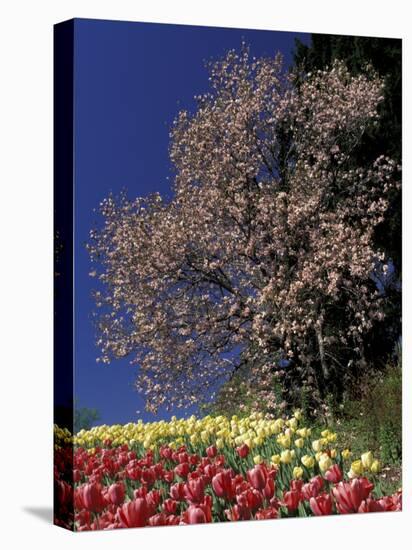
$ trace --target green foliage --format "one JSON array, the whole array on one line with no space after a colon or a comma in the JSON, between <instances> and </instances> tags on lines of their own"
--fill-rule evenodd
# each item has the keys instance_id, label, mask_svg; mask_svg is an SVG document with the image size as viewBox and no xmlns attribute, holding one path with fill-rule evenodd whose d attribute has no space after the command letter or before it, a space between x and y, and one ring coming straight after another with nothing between
<instances>
[{"instance_id":1,"label":"green foliage","mask_svg":"<svg viewBox=\"0 0 412 550\"><path fill-rule=\"evenodd\" d=\"M358 399L346 397L343 403L337 407L331 404L328 408L329 414L323 420L339 433L339 438L343 445L351 448L355 455L359 455L365 448L370 449L379 456L383 464L390 465L400 464L402 457L402 373L400 361L398 363L389 365L384 373L379 373L375 376L370 376L361 389Z\"/></svg>"},{"instance_id":2,"label":"green foliage","mask_svg":"<svg viewBox=\"0 0 412 550\"><path fill-rule=\"evenodd\" d=\"M100 419L100 415L97 409L84 407L75 409L74 420L74 434L83 429L88 431L92 427L93 423Z\"/></svg>"}]
</instances>

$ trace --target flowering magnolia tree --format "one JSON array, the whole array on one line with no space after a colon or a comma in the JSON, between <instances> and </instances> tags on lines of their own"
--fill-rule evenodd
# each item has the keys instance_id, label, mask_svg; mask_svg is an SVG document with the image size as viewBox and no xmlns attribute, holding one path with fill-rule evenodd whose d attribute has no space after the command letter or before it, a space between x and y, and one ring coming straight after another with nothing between
<instances>
[{"instance_id":1,"label":"flowering magnolia tree","mask_svg":"<svg viewBox=\"0 0 412 550\"><path fill-rule=\"evenodd\" d=\"M268 407L276 407L273 379L294 381L295 387L307 384L322 396L348 375L357 376L365 372L364 346L370 329L382 319L382 295L371 277L376 266L387 270L384 253L374 248L372 236L377 225L382 221L391 188L396 185L398 166L378 153L373 165L353 168L351 158L365 129L377 122L377 106L382 99L383 83L370 71L352 78L343 64L336 61L330 70L308 74L298 90L283 70L280 54L273 59L252 59L246 47L239 54L233 51L210 67L211 92L198 97L196 113L180 112L171 131L170 156L175 169L174 197L167 202L158 194L134 200L110 197L102 202L103 228L92 232L89 253L98 266L94 272L103 284L97 293L99 345L103 362L130 355L140 368L136 387L146 395L147 408L155 412L159 406L184 406L208 401L222 382L242 378L244 384L260 391L258 399Z\"/></svg>"}]
</instances>

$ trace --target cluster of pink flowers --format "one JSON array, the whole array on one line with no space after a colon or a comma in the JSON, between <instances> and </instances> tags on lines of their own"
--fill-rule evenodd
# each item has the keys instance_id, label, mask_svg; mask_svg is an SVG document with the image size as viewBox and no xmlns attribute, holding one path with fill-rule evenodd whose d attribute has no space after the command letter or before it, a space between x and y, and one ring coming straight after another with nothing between
<instances>
[{"instance_id":1,"label":"cluster of pink flowers","mask_svg":"<svg viewBox=\"0 0 412 550\"><path fill-rule=\"evenodd\" d=\"M361 512L393 511L401 509L401 493L376 499L372 495L373 485L366 477L344 482L341 468L335 464L323 476L317 475L307 481L286 478L277 467L261 463L250 467L246 461L250 450L244 444L236 449L237 471L229 464L234 461L219 453L215 446L208 447L204 456L189 453L185 445L175 450L163 445L157 453L149 450L140 458L126 445L111 447L109 440L104 448L96 448L92 454L82 448L76 448L73 458L73 483L65 482L67 450L58 451L55 473L56 493L60 524L78 531L166 525L176 525L257 519L258 520L301 515L326 515L336 513L343 514Z\"/></svg>"}]
</instances>

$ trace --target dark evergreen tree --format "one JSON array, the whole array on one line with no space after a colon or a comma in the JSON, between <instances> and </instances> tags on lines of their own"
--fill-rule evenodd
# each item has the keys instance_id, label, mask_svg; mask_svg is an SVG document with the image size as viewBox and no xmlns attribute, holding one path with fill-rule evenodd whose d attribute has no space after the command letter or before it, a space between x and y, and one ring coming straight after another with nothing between
<instances>
[{"instance_id":1,"label":"dark evergreen tree","mask_svg":"<svg viewBox=\"0 0 412 550\"><path fill-rule=\"evenodd\" d=\"M297 79L304 78L306 73L330 66L335 59L344 61L353 75L363 71L370 64L385 82L385 97L380 106L380 119L378 124L363 135L361 143L353 160L355 166L372 160L381 154L387 155L401 164L402 155L402 39L317 34L312 34L310 46L297 40L294 55L294 63L298 71ZM393 190L391 197L390 206L386 213L384 222L379 225L375 232L375 240L378 247L386 252L393 266L393 271L389 277L381 277L378 266L374 279L386 294L385 309L386 318L382 324L377 326L373 334L365 344L365 356L378 367L384 364L388 355L398 340L401 329L401 287L402 253L402 197L401 190Z\"/></svg>"}]
</instances>

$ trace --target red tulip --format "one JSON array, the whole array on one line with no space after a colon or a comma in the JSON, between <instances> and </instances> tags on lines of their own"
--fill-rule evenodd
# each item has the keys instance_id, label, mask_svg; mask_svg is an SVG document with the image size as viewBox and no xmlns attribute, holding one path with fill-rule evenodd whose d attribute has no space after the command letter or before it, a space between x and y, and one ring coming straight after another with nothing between
<instances>
[{"instance_id":1,"label":"red tulip","mask_svg":"<svg viewBox=\"0 0 412 550\"><path fill-rule=\"evenodd\" d=\"M223 470L215 475L212 480L212 487L216 495L217 496L228 500L232 500L235 495L235 487L232 481L231 472L230 470Z\"/></svg>"},{"instance_id":2,"label":"red tulip","mask_svg":"<svg viewBox=\"0 0 412 550\"><path fill-rule=\"evenodd\" d=\"M118 483L113 484L108 488L107 495L107 500L111 503L117 506L120 506L124 501L125 496L125 492L126 492L124 484L122 482L118 482Z\"/></svg>"},{"instance_id":3,"label":"red tulip","mask_svg":"<svg viewBox=\"0 0 412 550\"><path fill-rule=\"evenodd\" d=\"M189 461L190 465L197 465L201 461L200 457L196 454L194 454L189 456Z\"/></svg>"},{"instance_id":4,"label":"red tulip","mask_svg":"<svg viewBox=\"0 0 412 550\"><path fill-rule=\"evenodd\" d=\"M250 489L250 483L247 481L243 479L243 476L241 481L234 479L235 489L236 494L238 495Z\"/></svg>"},{"instance_id":5,"label":"red tulip","mask_svg":"<svg viewBox=\"0 0 412 550\"><path fill-rule=\"evenodd\" d=\"M77 523L81 526L86 526L86 529L91 529L90 525L92 518L92 513L84 509L78 512L77 511L75 518Z\"/></svg>"},{"instance_id":6,"label":"red tulip","mask_svg":"<svg viewBox=\"0 0 412 550\"><path fill-rule=\"evenodd\" d=\"M159 453L162 458L170 460L172 457L172 450L170 447L166 446L167 447L161 447Z\"/></svg>"},{"instance_id":7,"label":"red tulip","mask_svg":"<svg viewBox=\"0 0 412 550\"><path fill-rule=\"evenodd\" d=\"M260 507L263 505L263 498L262 493L255 489L248 489L250 490L246 491L246 495L248 503L249 508L254 512Z\"/></svg>"},{"instance_id":8,"label":"red tulip","mask_svg":"<svg viewBox=\"0 0 412 550\"><path fill-rule=\"evenodd\" d=\"M209 446L206 450L206 453L209 458L215 458L217 455L217 451L218 453L216 446L212 445L213 446Z\"/></svg>"},{"instance_id":9,"label":"red tulip","mask_svg":"<svg viewBox=\"0 0 412 550\"><path fill-rule=\"evenodd\" d=\"M279 509L282 504L280 500L275 496L270 499L269 503L271 507L277 509L275 510L279 510Z\"/></svg>"},{"instance_id":10,"label":"red tulip","mask_svg":"<svg viewBox=\"0 0 412 550\"><path fill-rule=\"evenodd\" d=\"M62 505L65 505L71 503L73 496L73 487L66 482L60 480L56 482L57 484L57 491L59 503Z\"/></svg>"},{"instance_id":11,"label":"red tulip","mask_svg":"<svg viewBox=\"0 0 412 550\"><path fill-rule=\"evenodd\" d=\"M242 459L247 457L249 453L249 448L247 444L242 444L242 445L236 448L236 450L240 458L242 458Z\"/></svg>"},{"instance_id":12,"label":"red tulip","mask_svg":"<svg viewBox=\"0 0 412 550\"><path fill-rule=\"evenodd\" d=\"M309 482L303 485L301 493L304 499L305 500L309 501L311 498L315 497L319 494L319 490L317 485Z\"/></svg>"},{"instance_id":13,"label":"red tulip","mask_svg":"<svg viewBox=\"0 0 412 550\"><path fill-rule=\"evenodd\" d=\"M77 483L81 481L81 479L82 475L80 470L78 469L74 469L73 472L73 479L74 483Z\"/></svg>"},{"instance_id":14,"label":"red tulip","mask_svg":"<svg viewBox=\"0 0 412 550\"><path fill-rule=\"evenodd\" d=\"M148 491L147 486L145 485L143 485L137 489L134 490L134 498L146 498Z\"/></svg>"},{"instance_id":15,"label":"red tulip","mask_svg":"<svg viewBox=\"0 0 412 550\"><path fill-rule=\"evenodd\" d=\"M367 478L363 477L359 478L357 479L359 479L361 495L362 499L363 500L369 497L370 494L374 487L374 484L370 482Z\"/></svg>"},{"instance_id":16,"label":"red tulip","mask_svg":"<svg viewBox=\"0 0 412 550\"><path fill-rule=\"evenodd\" d=\"M129 479L136 480L140 480L142 476L142 470L140 466L133 466L129 464L126 469L126 474Z\"/></svg>"},{"instance_id":17,"label":"red tulip","mask_svg":"<svg viewBox=\"0 0 412 550\"><path fill-rule=\"evenodd\" d=\"M117 516L120 523L123 527L142 527L146 525L150 516L150 510L148 506L145 498L138 498L134 500L124 503L122 507L118 509Z\"/></svg>"},{"instance_id":18,"label":"red tulip","mask_svg":"<svg viewBox=\"0 0 412 550\"><path fill-rule=\"evenodd\" d=\"M161 497L162 495L161 490L157 490L153 489L151 491L147 493L146 500L148 505L154 509L160 504Z\"/></svg>"},{"instance_id":19,"label":"red tulip","mask_svg":"<svg viewBox=\"0 0 412 550\"><path fill-rule=\"evenodd\" d=\"M141 482L149 486L153 485L156 480L156 476L154 471L151 469L146 469L142 471L141 476Z\"/></svg>"},{"instance_id":20,"label":"red tulip","mask_svg":"<svg viewBox=\"0 0 412 550\"><path fill-rule=\"evenodd\" d=\"M299 479L292 479L290 483L290 490L294 491L298 491L299 493L303 490L302 489L304 483L303 480Z\"/></svg>"},{"instance_id":21,"label":"red tulip","mask_svg":"<svg viewBox=\"0 0 412 550\"><path fill-rule=\"evenodd\" d=\"M168 525L168 516L163 513L159 513L152 516L148 519L148 524L151 526L161 526Z\"/></svg>"},{"instance_id":22,"label":"red tulip","mask_svg":"<svg viewBox=\"0 0 412 550\"><path fill-rule=\"evenodd\" d=\"M402 494L403 493L400 492L396 493L391 496L386 496L382 497L379 501L386 511L397 511L402 510Z\"/></svg>"},{"instance_id":23,"label":"red tulip","mask_svg":"<svg viewBox=\"0 0 412 550\"><path fill-rule=\"evenodd\" d=\"M216 466L211 464L208 464L203 467L204 473L208 480L211 481L211 480L217 472L217 470Z\"/></svg>"},{"instance_id":24,"label":"red tulip","mask_svg":"<svg viewBox=\"0 0 412 550\"><path fill-rule=\"evenodd\" d=\"M182 482L174 484L170 488L170 495L173 499L177 501L181 501L185 500L185 493L184 488L185 484Z\"/></svg>"},{"instance_id":25,"label":"red tulip","mask_svg":"<svg viewBox=\"0 0 412 550\"><path fill-rule=\"evenodd\" d=\"M310 498L309 504L311 509L315 515L319 516L324 515L330 515L332 512L332 500L330 494L322 493L315 497Z\"/></svg>"},{"instance_id":26,"label":"red tulip","mask_svg":"<svg viewBox=\"0 0 412 550\"><path fill-rule=\"evenodd\" d=\"M324 485L324 481L322 477L323 476L318 475L312 478L311 477L310 483L316 487L319 493L321 489L322 489Z\"/></svg>"},{"instance_id":27,"label":"red tulip","mask_svg":"<svg viewBox=\"0 0 412 550\"><path fill-rule=\"evenodd\" d=\"M288 512L292 512L296 510L297 510L298 507L301 499L301 494L299 491L295 490L291 490L284 493L283 502L283 504L287 507L288 511Z\"/></svg>"},{"instance_id":28,"label":"red tulip","mask_svg":"<svg viewBox=\"0 0 412 550\"><path fill-rule=\"evenodd\" d=\"M225 510L225 514L228 520L230 521L249 520L251 517L251 511L249 508L241 506L237 504L228 509Z\"/></svg>"},{"instance_id":29,"label":"red tulip","mask_svg":"<svg viewBox=\"0 0 412 550\"><path fill-rule=\"evenodd\" d=\"M202 478L195 479L191 478L192 479L188 480L184 487L184 492L186 500L193 504L198 504L203 501L204 493L204 482Z\"/></svg>"},{"instance_id":30,"label":"red tulip","mask_svg":"<svg viewBox=\"0 0 412 550\"><path fill-rule=\"evenodd\" d=\"M267 475L266 467L261 464L259 464L247 472L247 477L249 482L254 488L258 490L262 490L266 487Z\"/></svg>"},{"instance_id":31,"label":"red tulip","mask_svg":"<svg viewBox=\"0 0 412 550\"><path fill-rule=\"evenodd\" d=\"M343 474L340 468L337 464L335 464L332 466L326 471L324 475L325 479L331 483L335 484L341 481L343 477Z\"/></svg>"},{"instance_id":32,"label":"red tulip","mask_svg":"<svg viewBox=\"0 0 412 550\"><path fill-rule=\"evenodd\" d=\"M369 499L363 500L358 509L358 513L379 512L386 511L386 507L384 502L381 502L381 500L375 500L371 498L367 498Z\"/></svg>"},{"instance_id":33,"label":"red tulip","mask_svg":"<svg viewBox=\"0 0 412 550\"><path fill-rule=\"evenodd\" d=\"M186 479L187 476L190 471L190 467L188 463L186 461L185 463L181 463L176 466L174 470L175 474L184 479Z\"/></svg>"},{"instance_id":34,"label":"red tulip","mask_svg":"<svg viewBox=\"0 0 412 550\"><path fill-rule=\"evenodd\" d=\"M102 486L97 483L88 483L80 487L82 501L86 509L92 512L99 513L105 508L107 504L103 496L102 491Z\"/></svg>"},{"instance_id":35,"label":"red tulip","mask_svg":"<svg viewBox=\"0 0 412 550\"><path fill-rule=\"evenodd\" d=\"M169 498L169 499L164 500L163 504L163 508L166 513L169 514L173 514L176 512L177 506L177 501L174 500Z\"/></svg>"},{"instance_id":36,"label":"red tulip","mask_svg":"<svg viewBox=\"0 0 412 550\"><path fill-rule=\"evenodd\" d=\"M268 476L266 483L266 484L262 492L263 492L264 497L268 500L269 500L274 496L275 490L275 484L273 478L269 477Z\"/></svg>"},{"instance_id":37,"label":"red tulip","mask_svg":"<svg viewBox=\"0 0 412 550\"><path fill-rule=\"evenodd\" d=\"M175 473L172 469L171 471L164 471L163 474L163 478L167 483L171 483L174 479L175 475Z\"/></svg>"},{"instance_id":38,"label":"red tulip","mask_svg":"<svg viewBox=\"0 0 412 550\"><path fill-rule=\"evenodd\" d=\"M356 513L363 499L363 492L360 480L358 479L354 479L350 482L341 481L331 490L336 501L338 510L340 514L352 513Z\"/></svg>"},{"instance_id":39,"label":"red tulip","mask_svg":"<svg viewBox=\"0 0 412 550\"><path fill-rule=\"evenodd\" d=\"M177 457L180 464L187 463L189 459L188 453L186 452L180 452Z\"/></svg>"},{"instance_id":40,"label":"red tulip","mask_svg":"<svg viewBox=\"0 0 412 550\"><path fill-rule=\"evenodd\" d=\"M265 509L261 509L256 512L255 517L258 520L272 519L276 519L278 516L278 510L277 510L273 508L267 508Z\"/></svg>"},{"instance_id":41,"label":"red tulip","mask_svg":"<svg viewBox=\"0 0 412 550\"><path fill-rule=\"evenodd\" d=\"M214 462L217 467L222 467L225 463L225 459L224 455L218 455L215 459L215 461Z\"/></svg>"},{"instance_id":42,"label":"red tulip","mask_svg":"<svg viewBox=\"0 0 412 550\"><path fill-rule=\"evenodd\" d=\"M208 465L209 465L211 464L211 460L207 457L201 457L200 462L201 467L204 468Z\"/></svg>"},{"instance_id":43,"label":"red tulip","mask_svg":"<svg viewBox=\"0 0 412 550\"><path fill-rule=\"evenodd\" d=\"M167 525L179 525L180 521L180 520L179 516L173 515L169 515L167 519Z\"/></svg>"},{"instance_id":44,"label":"red tulip","mask_svg":"<svg viewBox=\"0 0 412 550\"><path fill-rule=\"evenodd\" d=\"M84 511L85 509L84 501L83 500L82 491L81 487L75 489L74 494L74 506L75 510L80 511Z\"/></svg>"},{"instance_id":45,"label":"red tulip","mask_svg":"<svg viewBox=\"0 0 412 550\"><path fill-rule=\"evenodd\" d=\"M183 513L182 518L184 523L191 524L207 523L211 522L211 508L207 505L190 505L187 510Z\"/></svg>"}]
</instances>

